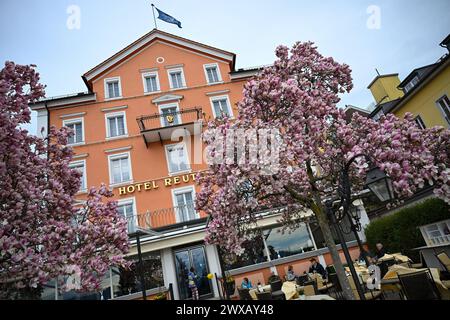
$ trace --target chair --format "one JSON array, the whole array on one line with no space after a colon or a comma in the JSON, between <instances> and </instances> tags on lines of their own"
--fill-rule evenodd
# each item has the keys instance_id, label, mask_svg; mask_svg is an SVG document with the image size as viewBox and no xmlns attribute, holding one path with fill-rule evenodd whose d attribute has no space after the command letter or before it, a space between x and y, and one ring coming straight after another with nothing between
<instances>
[{"instance_id":1,"label":"chair","mask_svg":"<svg viewBox=\"0 0 450 320\"><path fill-rule=\"evenodd\" d=\"M444 277L447 278L449 277L450 273L450 259L448 256L446 252L440 252L442 253L436 254L436 257L445 269L444 273Z\"/></svg>"},{"instance_id":2,"label":"chair","mask_svg":"<svg viewBox=\"0 0 450 320\"><path fill-rule=\"evenodd\" d=\"M275 280L277 281L270 282L271 290L271 294L273 299L276 300L285 300L285 295L283 291L281 290L282 286L282 284L281 280Z\"/></svg>"},{"instance_id":3,"label":"chair","mask_svg":"<svg viewBox=\"0 0 450 320\"><path fill-rule=\"evenodd\" d=\"M257 300L273 300L272 295L270 292L266 292L260 293L261 292L256 292Z\"/></svg>"},{"instance_id":4,"label":"chair","mask_svg":"<svg viewBox=\"0 0 450 320\"><path fill-rule=\"evenodd\" d=\"M408 300L441 300L440 294L433 279L429 269L426 270L420 271L412 273L402 274L397 274L401 284L404 295Z\"/></svg>"},{"instance_id":5,"label":"chair","mask_svg":"<svg viewBox=\"0 0 450 320\"><path fill-rule=\"evenodd\" d=\"M365 301L366 300L370 300L381 299L382 297L382 292L377 290L373 290L373 291L364 292ZM357 301L361 299L357 290L356 285L352 276L349 276L348 279L352 290Z\"/></svg>"},{"instance_id":6,"label":"chair","mask_svg":"<svg viewBox=\"0 0 450 320\"><path fill-rule=\"evenodd\" d=\"M331 273L328 275L328 279L329 283L333 284L332 288L331 288L334 293L336 296L336 298L343 299L342 290L341 286L336 273Z\"/></svg>"},{"instance_id":7,"label":"chair","mask_svg":"<svg viewBox=\"0 0 450 320\"><path fill-rule=\"evenodd\" d=\"M304 295L307 296L312 296L316 295L314 287L312 284L308 284L310 285L307 285L303 287Z\"/></svg>"},{"instance_id":8,"label":"chair","mask_svg":"<svg viewBox=\"0 0 450 320\"><path fill-rule=\"evenodd\" d=\"M253 300L249 292L249 289L242 288L238 288L238 293L241 301L242 300Z\"/></svg>"},{"instance_id":9,"label":"chair","mask_svg":"<svg viewBox=\"0 0 450 320\"><path fill-rule=\"evenodd\" d=\"M304 282L304 286L306 287L308 286L312 286L313 288L313 290L315 295L319 295L320 293L317 286L317 282L314 280L311 280Z\"/></svg>"},{"instance_id":10,"label":"chair","mask_svg":"<svg viewBox=\"0 0 450 320\"><path fill-rule=\"evenodd\" d=\"M378 265L380 269L381 274L381 278L383 278L389 270L389 267L395 264L396 264L396 262L394 258L386 260L383 261Z\"/></svg>"},{"instance_id":11,"label":"chair","mask_svg":"<svg viewBox=\"0 0 450 320\"><path fill-rule=\"evenodd\" d=\"M308 277L308 275L307 274L303 274L305 275L298 276L296 280L297 281L297 285L301 286L305 285L303 284L309 280Z\"/></svg>"}]
</instances>

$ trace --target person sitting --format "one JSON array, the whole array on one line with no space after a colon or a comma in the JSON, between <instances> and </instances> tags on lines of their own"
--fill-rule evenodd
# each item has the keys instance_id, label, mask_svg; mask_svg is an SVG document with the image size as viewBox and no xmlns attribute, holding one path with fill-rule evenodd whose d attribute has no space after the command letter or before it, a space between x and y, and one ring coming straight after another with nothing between
<instances>
[{"instance_id":1,"label":"person sitting","mask_svg":"<svg viewBox=\"0 0 450 320\"><path fill-rule=\"evenodd\" d=\"M317 258L312 258L310 259L311 265L309 269L309 273L317 273L321 275L323 279L325 279L327 278L327 274L325 268L315 259Z\"/></svg>"},{"instance_id":2,"label":"person sitting","mask_svg":"<svg viewBox=\"0 0 450 320\"><path fill-rule=\"evenodd\" d=\"M386 253L386 252L382 243L379 242L377 243L376 244L375 258L378 260L383 257Z\"/></svg>"},{"instance_id":3,"label":"person sitting","mask_svg":"<svg viewBox=\"0 0 450 320\"><path fill-rule=\"evenodd\" d=\"M241 288L244 289L252 289L253 287L251 281L246 277L244 278L243 279L243 280L241 284Z\"/></svg>"},{"instance_id":4,"label":"person sitting","mask_svg":"<svg viewBox=\"0 0 450 320\"><path fill-rule=\"evenodd\" d=\"M269 283L277 281L281 281L281 278L273 272L272 271L271 275L268 280Z\"/></svg>"},{"instance_id":5,"label":"person sitting","mask_svg":"<svg viewBox=\"0 0 450 320\"><path fill-rule=\"evenodd\" d=\"M289 264L288 269L286 276L286 280L289 281L294 281L296 280L296 276L293 270L293 266Z\"/></svg>"}]
</instances>

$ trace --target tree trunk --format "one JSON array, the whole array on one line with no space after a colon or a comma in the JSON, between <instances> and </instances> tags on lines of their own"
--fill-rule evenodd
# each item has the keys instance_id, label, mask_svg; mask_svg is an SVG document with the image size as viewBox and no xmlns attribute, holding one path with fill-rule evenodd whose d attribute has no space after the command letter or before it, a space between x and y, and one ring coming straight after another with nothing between
<instances>
[{"instance_id":1,"label":"tree trunk","mask_svg":"<svg viewBox=\"0 0 450 320\"><path fill-rule=\"evenodd\" d=\"M343 291L344 297L348 300L355 300L354 294L351 288L338 252L329 223L324 206L319 203L317 207L314 211L321 229L327 246L330 252L338 279Z\"/></svg>"}]
</instances>

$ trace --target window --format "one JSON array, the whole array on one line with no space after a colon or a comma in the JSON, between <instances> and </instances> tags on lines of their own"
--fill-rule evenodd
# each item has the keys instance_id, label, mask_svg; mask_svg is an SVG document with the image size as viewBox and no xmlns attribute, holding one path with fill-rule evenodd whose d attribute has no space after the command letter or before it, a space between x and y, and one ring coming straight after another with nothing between
<instances>
[{"instance_id":1,"label":"window","mask_svg":"<svg viewBox=\"0 0 450 320\"><path fill-rule=\"evenodd\" d=\"M231 254L222 249L218 246L219 254L222 257L225 264L225 269L228 270L239 268L265 262L267 261L267 258L265 252L264 242L261 235L255 235L254 238L247 240L242 243L243 252L240 256Z\"/></svg>"},{"instance_id":2,"label":"window","mask_svg":"<svg viewBox=\"0 0 450 320\"><path fill-rule=\"evenodd\" d=\"M445 119L450 126L450 101L447 95L444 95L444 96L440 98L437 102L437 103L443 114Z\"/></svg>"},{"instance_id":3,"label":"window","mask_svg":"<svg viewBox=\"0 0 450 320\"><path fill-rule=\"evenodd\" d=\"M411 81L406 84L404 88L405 92L405 93L411 90L412 89L418 84L419 80L418 76L414 76L414 77Z\"/></svg>"},{"instance_id":4,"label":"window","mask_svg":"<svg viewBox=\"0 0 450 320\"><path fill-rule=\"evenodd\" d=\"M205 75L206 75L207 83L212 84L212 83L216 83L221 81L220 71L217 63L213 64L210 64L204 65Z\"/></svg>"},{"instance_id":5,"label":"window","mask_svg":"<svg viewBox=\"0 0 450 320\"><path fill-rule=\"evenodd\" d=\"M178 144L170 145L166 146L166 154L168 165L169 173L171 174L189 170L190 166L188 156L186 149L186 145L182 143Z\"/></svg>"},{"instance_id":6,"label":"window","mask_svg":"<svg viewBox=\"0 0 450 320\"><path fill-rule=\"evenodd\" d=\"M313 245L312 237L309 232L307 225L303 223L296 229L290 233L286 231L282 234L282 227L275 228L264 230L263 234L266 240L267 246L270 256L271 260L285 257L310 251L315 250L314 243Z\"/></svg>"},{"instance_id":7,"label":"window","mask_svg":"<svg viewBox=\"0 0 450 320\"><path fill-rule=\"evenodd\" d=\"M211 103L213 111L214 117L216 118L225 116L229 117L233 117L232 112L230 105L228 96L221 96L219 97L212 97L211 99Z\"/></svg>"},{"instance_id":8,"label":"window","mask_svg":"<svg viewBox=\"0 0 450 320\"><path fill-rule=\"evenodd\" d=\"M147 73L143 73L142 75L144 83L144 89L145 93L149 93L156 92L160 90L158 75L158 73L156 72L151 72Z\"/></svg>"},{"instance_id":9,"label":"window","mask_svg":"<svg viewBox=\"0 0 450 320\"><path fill-rule=\"evenodd\" d=\"M123 154L109 155L110 178L110 183L115 184L132 181L131 165L130 160L130 153L125 153Z\"/></svg>"},{"instance_id":10,"label":"window","mask_svg":"<svg viewBox=\"0 0 450 320\"><path fill-rule=\"evenodd\" d=\"M119 201L118 204L117 209L119 214L123 216L127 221L128 225L128 233L132 233L136 231L137 221L137 216L135 208L135 202L134 198L132 199L128 199Z\"/></svg>"},{"instance_id":11,"label":"window","mask_svg":"<svg viewBox=\"0 0 450 320\"><path fill-rule=\"evenodd\" d=\"M181 124L181 122L178 104L166 104L168 105L163 105L159 106L161 117L161 126L164 127L176 125Z\"/></svg>"},{"instance_id":12,"label":"window","mask_svg":"<svg viewBox=\"0 0 450 320\"><path fill-rule=\"evenodd\" d=\"M182 68L176 68L174 69L169 69L168 71L170 86L171 89L176 89L186 87L183 70Z\"/></svg>"},{"instance_id":13,"label":"window","mask_svg":"<svg viewBox=\"0 0 450 320\"><path fill-rule=\"evenodd\" d=\"M84 129L83 118L78 118L76 119L64 120L63 122L63 126L70 128L73 132L72 136L68 138L68 144L71 145L84 143Z\"/></svg>"},{"instance_id":14,"label":"window","mask_svg":"<svg viewBox=\"0 0 450 320\"><path fill-rule=\"evenodd\" d=\"M120 112L110 113L105 115L106 119L107 137L107 138L111 138L116 137L127 135L126 120L126 116L124 111Z\"/></svg>"},{"instance_id":15,"label":"window","mask_svg":"<svg viewBox=\"0 0 450 320\"><path fill-rule=\"evenodd\" d=\"M420 129L425 129L426 127L421 117L420 116L419 114L414 120Z\"/></svg>"},{"instance_id":16,"label":"window","mask_svg":"<svg viewBox=\"0 0 450 320\"><path fill-rule=\"evenodd\" d=\"M85 160L80 160L82 161L75 161L69 164L69 168L74 169L80 172L81 174L81 179L80 177L81 182L79 191L81 192L86 190L87 188L87 182L86 169L86 165Z\"/></svg>"},{"instance_id":17,"label":"window","mask_svg":"<svg viewBox=\"0 0 450 320\"><path fill-rule=\"evenodd\" d=\"M383 111L384 110L381 110L379 111L372 117L374 121L378 121L381 117L385 115Z\"/></svg>"},{"instance_id":18,"label":"window","mask_svg":"<svg viewBox=\"0 0 450 320\"><path fill-rule=\"evenodd\" d=\"M173 190L173 197L176 216L176 222L184 222L197 219L198 217L196 210L195 212L194 195L194 187L188 187L186 188L182 188Z\"/></svg>"},{"instance_id":19,"label":"window","mask_svg":"<svg viewBox=\"0 0 450 320\"><path fill-rule=\"evenodd\" d=\"M122 96L121 89L120 77L117 77L113 78L105 79L105 97L106 99L110 99L117 98Z\"/></svg>"},{"instance_id":20,"label":"window","mask_svg":"<svg viewBox=\"0 0 450 320\"><path fill-rule=\"evenodd\" d=\"M134 256L128 259L132 262L130 268L120 268L117 270L112 269L114 279L113 284L114 290L114 297L123 296L142 291L141 287L139 270L142 270L142 274L144 281L146 291L147 290L164 286L163 271L161 259L161 255L159 251L152 252L147 252L142 254L142 267L139 266L139 260L137 256Z\"/></svg>"}]
</instances>

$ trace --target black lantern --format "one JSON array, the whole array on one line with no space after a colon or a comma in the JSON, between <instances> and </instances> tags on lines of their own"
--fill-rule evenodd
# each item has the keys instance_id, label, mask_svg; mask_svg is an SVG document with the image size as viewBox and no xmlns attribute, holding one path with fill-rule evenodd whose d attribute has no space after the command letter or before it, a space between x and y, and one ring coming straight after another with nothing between
<instances>
[{"instance_id":1,"label":"black lantern","mask_svg":"<svg viewBox=\"0 0 450 320\"><path fill-rule=\"evenodd\" d=\"M381 170L377 166L368 171L365 184L377 197L381 202L387 202L393 199L393 191L392 182L390 178Z\"/></svg>"}]
</instances>

